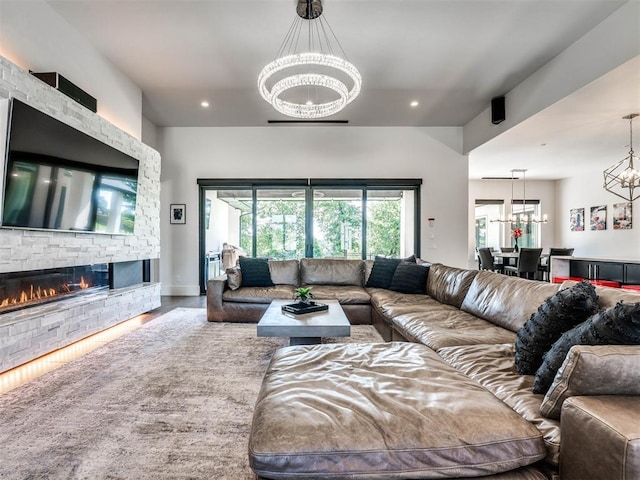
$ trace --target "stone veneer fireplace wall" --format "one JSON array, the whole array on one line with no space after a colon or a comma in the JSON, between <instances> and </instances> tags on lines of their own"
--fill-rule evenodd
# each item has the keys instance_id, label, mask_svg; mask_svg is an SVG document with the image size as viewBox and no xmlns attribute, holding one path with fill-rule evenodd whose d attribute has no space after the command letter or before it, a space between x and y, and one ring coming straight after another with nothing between
<instances>
[{"instance_id":1,"label":"stone veneer fireplace wall","mask_svg":"<svg viewBox=\"0 0 640 480\"><path fill-rule=\"evenodd\" d=\"M134 235L113 235L9 229L0 229L0 273L103 263L111 263L160 258L160 156L156 151L44 83L7 59L0 57L0 99L17 98L134 157L140 161L135 230ZM0 315L0 372L4 371L125 320L158 307L160 303L160 283L143 283L139 285L94 294ZM0 180L4 174L4 158L0 158ZM0 132L0 142L5 143L4 132Z\"/></svg>"}]
</instances>

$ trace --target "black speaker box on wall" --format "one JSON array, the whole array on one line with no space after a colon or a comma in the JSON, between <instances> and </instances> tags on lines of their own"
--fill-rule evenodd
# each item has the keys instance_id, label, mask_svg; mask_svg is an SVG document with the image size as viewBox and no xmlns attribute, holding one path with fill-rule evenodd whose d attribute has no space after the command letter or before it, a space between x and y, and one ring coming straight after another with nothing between
<instances>
[{"instance_id":1,"label":"black speaker box on wall","mask_svg":"<svg viewBox=\"0 0 640 480\"><path fill-rule=\"evenodd\" d=\"M505 120L505 96L500 96L502 97L497 97L492 99L491 104L491 120L492 124L497 125L501 123Z\"/></svg>"},{"instance_id":2,"label":"black speaker box on wall","mask_svg":"<svg viewBox=\"0 0 640 480\"><path fill-rule=\"evenodd\" d=\"M93 97L58 73L56 72L29 72L33 75L54 88L58 90L95 113L97 112L97 100Z\"/></svg>"}]
</instances>

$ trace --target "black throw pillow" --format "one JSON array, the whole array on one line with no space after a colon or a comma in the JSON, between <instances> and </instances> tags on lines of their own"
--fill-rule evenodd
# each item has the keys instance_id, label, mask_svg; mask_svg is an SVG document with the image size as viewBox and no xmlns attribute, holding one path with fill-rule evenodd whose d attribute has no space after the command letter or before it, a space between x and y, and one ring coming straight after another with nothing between
<instances>
[{"instance_id":1,"label":"black throw pillow","mask_svg":"<svg viewBox=\"0 0 640 480\"><path fill-rule=\"evenodd\" d=\"M584 322L563 334L560 338L545 355L543 363L536 373L533 388L534 393L545 394L552 384L556 374L562 365L566 356L573 345L640 345L640 303L624 303L620 302L607 310L597 313Z\"/></svg>"},{"instance_id":2,"label":"black throw pillow","mask_svg":"<svg viewBox=\"0 0 640 480\"><path fill-rule=\"evenodd\" d=\"M518 332L515 347L515 367L518 374L533 375L542 364L544 355L559 338L566 331L578 324L583 322L598 311L598 301L595 287L588 282L581 282L568 289L559 291L543 303Z\"/></svg>"},{"instance_id":3,"label":"black throw pillow","mask_svg":"<svg viewBox=\"0 0 640 480\"><path fill-rule=\"evenodd\" d=\"M404 259L389 258L381 256L376 256L374 262L372 269L365 287L389 289L395 270L400 262L409 262L416 263L416 258L414 254Z\"/></svg>"},{"instance_id":4,"label":"black throw pillow","mask_svg":"<svg viewBox=\"0 0 640 480\"><path fill-rule=\"evenodd\" d=\"M429 267L409 262L402 262L397 265L389 287L390 290L409 294L422 294L426 293L426 282L429 270Z\"/></svg>"},{"instance_id":5,"label":"black throw pillow","mask_svg":"<svg viewBox=\"0 0 640 480\"><path fill-rule=\"evenodd\" d=\"M388 289L396 269L401 260L399 259L388 258L377 256L375 259L372 269L366 284L366 287Z\"/></svg>"},{"instance_id":6,"label":"black throw pillow","mask_svg":"<svg viewBox=\"0 0 640 480\"><path fill-rule=\"evenodd\" d=\"M272 281L267 258L258 258L246 257L240 256L239 261L242 279L242 287L266 287L275 286Z\"/></svg>"}]
</instances>

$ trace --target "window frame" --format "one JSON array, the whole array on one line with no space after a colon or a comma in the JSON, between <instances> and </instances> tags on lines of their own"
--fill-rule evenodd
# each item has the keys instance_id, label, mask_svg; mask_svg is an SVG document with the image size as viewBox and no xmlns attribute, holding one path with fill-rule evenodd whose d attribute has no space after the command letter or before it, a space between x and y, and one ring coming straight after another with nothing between
<instances>
[{"instance_id":1,"label":"window frame","mask_svg":"<svg viewBox=\"0 0 640 480\"><path fill-rule=\"evenodd\" d=\"M252 256L256 256L257 246L257 190L288 188L305 189L305 257L313 258L313 210L314 190L324 189L341 190L362 190L362 259L367 259L367 192L373 190L412 190L414 194L414 254L420 257L421 206L421 194L422 179L335 179L329 178L255 179L218 179L198 178L197 182L199 189L199 222L198 226L199 248L199 266L200 288L201 295L206 293L205 263L206 255L206 232L205 228L206 216L206 190L252 190Z\"/></svg>"}]
</instances>

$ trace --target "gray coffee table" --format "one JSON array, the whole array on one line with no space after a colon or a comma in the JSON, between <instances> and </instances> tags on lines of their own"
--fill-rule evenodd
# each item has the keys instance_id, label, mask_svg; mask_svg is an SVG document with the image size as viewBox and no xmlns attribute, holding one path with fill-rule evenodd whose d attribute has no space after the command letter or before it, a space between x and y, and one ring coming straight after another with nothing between
<instances>
[{"instance_id":1,"label":"gray coffee table","mask_svg":"<svg viewBox=\"0 0 640 480\"><path fill-rule=\"evenodd\" d=\"M257 337L290 337L290 345L305 345L321 343L323 337L333 337L350 336L350 323L338 301L334 300L322 300L318 302L326 304L330 307L328 311L319 312L301 315L284 315L281 310L282 305L293 303L293 300L274 300L270 305L257 325Z\"/></svg>"}]
</instances>

